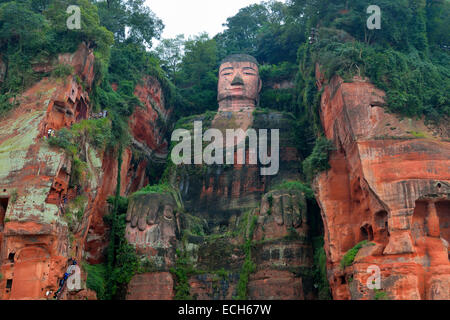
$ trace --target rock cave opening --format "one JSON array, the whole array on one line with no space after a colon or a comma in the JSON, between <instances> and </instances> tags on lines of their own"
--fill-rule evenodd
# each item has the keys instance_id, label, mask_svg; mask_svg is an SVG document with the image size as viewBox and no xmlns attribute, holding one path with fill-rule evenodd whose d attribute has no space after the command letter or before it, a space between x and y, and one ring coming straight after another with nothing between
<instances>
[{"instance_id":1,"label":"rock cave opening","mask_svg":"<svg viewBox=\"0 0 450 320\"><path fill-rule=\"evenodd\" d=\"M0 198L0 231L2 231L4 226L5 217L7 210L9 202L9 198L7 197L3 197L5 198Z\"/></svg>"},{"instance_id":2,"label":"rock cave opening","mask_svg":"<svg viewBox=\"0 0 450 320\"><path fill-rule=\"evenodd\" d=\"M365 240L370 241L374 240L374 235L372 226L369 224L364 224L360 229L360 233L362 240Z\"/></svg>"},{"instance_id":3,"label":"rock cave opening","mask_svg":"<svg viewBox=\"0 0 450 320\"><path fill-rule=\"evenodd\" d=\"M436 203L436 209L439 220L439 224L441 235L441 237L445 239L448 242L450 242L450 201L440 201Z\"/></svg>"},{"instance_id":4,"label":"rock cave opening","mask_svg":"<svg viewBox=\"0 0 450 320\"><path fill-rule=\"evenodd\" d=\"M374 241L380 242L384 243L388 241L389 236L388 219L388 215L387 211L383 210L377 212L376 211L374 223L375 222L374 228L375 226L374 237Z\"/></svg>"},{"instance_id":5,"label":"rock cave opening","mask_svg":"<svg viewBox=\"0 0 450 320\"><path fill-rule=\"evenodd\" d=\"M331 288L328 284L327 274L326 253L324 243L325 230L320 207L315 199L306 199L307 209L307 218L309 229L309 236L312 241L313 251L313 262L315 270L323 270L321 276L325 278L318 282L314 287L314 291L317 296L326 299L332 296ZM335 278L336 282L339 279ZM320 277L317 273L318 279Z\"/></svg>"},{"instance_id":6,"label":"rock cave opening","mask_svg":"<svg viewBox=\"0 0 450 320\"><path fill-rule=\"evenodd\" d=\"M76 121L78 122L84 119L87 119L88 113L88 108L86 104L83 100L80 100L77 104L75 108Z\"/></svg>"},{"instance_id":7,"label":"rock cave opening","mask_svg":"<svg viewBox=\"0 0 450 320\"><path fill-rule=\"evenodd\" d=\"M15 252L10 252L8 256L8 260L12 263L14 263L15 256Z\"/></svg>"},{"instance_id":8,"label":"rock cave opening","mask_svg":"<svg viewBox=\"0 0 450 320\"><path fill-rule=\"evenodd\" d=\"M10 292L11 288L12 290L13 279L7 279L6 286L6 291L7 293Z\"/></svg>"},{"instance_id":9,"label":"rock cave opening","mask_svg":"<svg viewBox=\"0 0 450 320\"><path fill-rule=\"evenodd\" d=\"M413 234L416 238L420 237L427 236L429 231L428 221L427 220L429 216L434 210L429 207L435 208L435 210L439 221L439 228L440 236L448 242L450 242L450 201L446 200L439 201L431 200L417 200L413 215ZM434 203L434 205L430 205Z\"/></svg>"},{"instance_id":10,"label":"rock cave opening","mask_svg":"<svg viewBox=\"0 0 450 320\"><path fill-rule=\"evenodd\" d=\"M323 239L324 233L324 227L322 218L321 214L321 210L316 200L314 199L306 199L307 209L307 217L309 228L310 237L314 238L317 237L322 237Z\"/></svg>"},{"instance_id":11,"label":"rock cave opening","mask_svg":"<svg viewBox=\"0 0 450 320\"><path fill-rule=\"evenodd\" d=\"M416 205L413 213L412 224L412 228L411 228L413 236L417 239L417 238L426 236L427 234L426 218L427 216L427 202L425 201L416 201Z\"/></svg>"}]
</instances>

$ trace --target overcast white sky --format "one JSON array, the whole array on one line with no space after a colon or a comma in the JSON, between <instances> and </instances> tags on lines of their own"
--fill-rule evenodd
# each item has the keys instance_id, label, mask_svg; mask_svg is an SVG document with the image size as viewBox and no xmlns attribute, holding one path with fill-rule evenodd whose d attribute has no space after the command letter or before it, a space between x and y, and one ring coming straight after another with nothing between
<instances>
[{"instance_id":1,"label":"overcast white sky","mask_svg":"<svg viewBox=\"0 0 450 320\"><path fill-rule=\"evenodd\" d=\"M163 20L165 28L161 38L173 38L179 34L184 34L187 38L205 31L212 37L223 30L222 24L225 23L227 18L234 15L242 8L251 4L263 2L260 0L146 0L146 3L150 8L159 18ZM286 0L278 0L284 2Z\"/></svg>"}]
</instances>

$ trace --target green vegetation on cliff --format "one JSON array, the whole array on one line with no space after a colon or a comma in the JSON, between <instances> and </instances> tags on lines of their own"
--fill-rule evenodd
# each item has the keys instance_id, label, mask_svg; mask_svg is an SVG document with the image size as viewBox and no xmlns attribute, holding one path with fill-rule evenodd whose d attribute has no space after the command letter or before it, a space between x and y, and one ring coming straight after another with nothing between
<instances>
[{"instance_id":1,"label":"green vegetation on cliff","mask_svg":"<svg viewBox=\"0 0 450 320\"><path fill-rule=\"evenodd\" d=\"M161 83L166 109L173 108L174 120L180 119L174 127L192 129L193 120L202 120L206 130L217 109L217 75L220 60L231 53L246 53L255 56L260 63L260 73L263 83L260 104L269 108L256 113L269 113L269 109L292 114L296 145L303 158L302 172L308 181L329 168L328 159L335 146L323 136L319 113L321 92L317 89L316 64L327 79L339 74L345 81L352 81L355 75L365 77L386 93L386 110L408 117L422 117L434 121L447 121L450 114L450 59L449 52L450 2L445 0L379 0L377 4L382 10L382 30L366 29L367 7L372 4L370 0L341 1L337 0L290 0L285 3L269 1L243 8L225 22L225 30L211 39L206 33L184 41L181 37L163 42L157 51L149 51L155 38L159 38L164 25L145 4L145 0L59 0L45 1L23 0L3 0L0 4L0 117L17 106L17 96L43 77L64 78L73 74L73 67L55 62L57 54L75 51L82 41L95 52L95 77L90 93L92 111L108 110L108 119L81 121L70 129L62 129L48 140L50 145L64 148L72 160L71 185L81 185L86 177L88 160L84 146L88 144L102 151L106 149L119 159L116 196L110 199L111 213L105 218L110 227L110 240L105 265L87 266L89 288L96 290L100 299L123 298L128 280L141 269L134 249L125 239L125 218L127 199L120 197L122 150L130 144L128 121L135 107L143 107L133 91L148 76L153 76ZM249 214L238 232L245 233L243 250L245 257L240 273L236 299L246 299L249 276L256 269L251 255L252 235L257 218ZM176 299L189 298L188 276L213 270L196 270L190 266L186 252L179 251L173 272L177 278ZM314 260L317 268L314 277L319 286L319 297L326 298L329 294L323 245L316 244ZM134 196L150 193L172 193L179 202L178 193L169 182L174 164L169 160L162 181L138 191ZM66 10L69 5L80 5L82 29L69 31L65 24L69 15ZM227 238L228 234L207 234L201 221L188 231L208 242ZM312 189L300 182L288 180L275 188L301 191L313 203ZM341 263L343 268L352 264L364 241L347 252ZM80 207L66 215L69 222L80 220L84 212ZM196 175L206 168L193 166L185 171ZM317 32L314 39L307 41L314 28ZM411 133L419 138L421 133ZM168 48L175 49L168 55ZM225 275L220 269L217 274Z\"/></svg>"},{"instance_id":2,"label":"green vegetation on cliff","mask_svg":"<svg viewBox=\"0 0 450 320\"><path fill-rule=\"evenodd\" d=\"M159 193L161 194L166 193L170 193L173 189L173 187L167 183L163 183L161 184L153 185L149 185L132 194L130 197L136 197L147 194L155 193Z\"/></svg>"},{"instance_id":3,"label":"green vegetation on cliff","mask_svg":"<svg viewBox=\"0 0 450 320\"><path fill-rule=\"evenodd\" d=\"M127 285L133 276L139 270L139 261L134 247L128 243L125 237L126 219L125 219L128 206L128 199L120 196L108 198L108 201L112 206L111 214L104 218L107 223L110 227L109 244L107 251L107 256L106 265L108 276L106 280L105 299L125 299ZM120 187L120 183L117 185Z\"/></svg>"},{"instance_id":4,"label":"green vegetation on cliff","mask_svg":"<svg viewBox=\"0 0 450 320\"><path fill-rule=\"evenodd\" d=\"M283 181L283 182L271 188L273 190L289 190L298 191L302 192L305 196L306 198L310 199L314 199L314 193L311 187L300 181Z\"/></svg>"},{"instance_id":5,"label":"green vegetation on cliff","mask_svg":"<svg viewBox=\"0 0 450 320\"><path fill-rule=\"evenodd\" d=\"M345 254L342 259L340 265L342 269L346 269L344 268L353 264L354 260L360 249L367 245L375 245L365 240L358 243Z\"/></svg>"},{"instance_id":6,"label":"green vegetation on cliff","mask_svg":"<svg viewBox=\"0 0 450 320\"><path fill-rule=\"evenodd\" d=\"M82 264L83 269L87 272L87 276L86 285L88 289L94 290L97 294L97 299L101 300L105 299L105 296L107 273L106 265L102 264L92 265L85 263Z\"/></svg>"},{"instance_id":7,"label":"green vegetation on cliff","mask_svg":"<svg viewBox=\"0 0 450 320\"><path fill-rule=\"evenodd\" d=\"M113 42L112 33L100 25L97 7L88 0L78 0L74 1L64 0L43 1L18 0L14 1L2 1L0 8L0 50L2 54L1 59L6 65L5 77L1 87L0 94L6 94L19 93L44 75L33 72L32 66L41 63L49 63L58 53L73 52L82 41L95 44L97 59L107 59L109 48ZM66 21L70 14L66 13L67 6L75 4L79 6L83 17L80 30L67 30Z\"/></svg>"},{"instance_id":8,"label":"green vegetation on cliff","mask_svg":"<svg viewBox=\"0 0 450 320\"><path fill-rule=\"evenodd\" d=\"M307 179L311 181L315 175L330 168L329 161L329 153L335 149L333 142L322 137L316 140L316 143L311 154L304 160L303 165L303 171Z\"/></svg>"},{"instance_id":9,"label":"green vegetation on cliff","mask_svg":"<svg viewBox=\"0 0 450 320\"><path fill-rule=\"evenodd\" d=\"M327 260L326 253L324 247L324 240L322 236L320 236L312 239L313 248L314 252L314 272L313 270L314 281L318 288L318 300L331 300L331 297L329 285L327 271Z\"/></svg>"},{"instance_id":10,"label":"green vegetation on cliff","mask_svg":"<svg viewBox=\"0 0 450 320\"><path fill-rule=\"evenodd\" d=\"M249 275L256 271L256 266L252 259L251 249L252 249L253 234L256 227L257 221L257 217L252 214L252 212L248 212L244 217L246 230L244 232L244 238L245 242L243 246L245 255L245 259L242 267L240 273L240 275L237 287L237 295L235 298L239 300L248 300L248 287Z\"/></svg>"},{"instance_id":11,"label":"green vegetation on cliff","mask_svg":"<svg viewBox=\"0 0 450 320\"><path fill-rule=\"evenodd\" d=\"M177 257L176 262L176 266L170 270L175 276L176 283L175 288L175 300L191 300L192 298L190 295L190 286L188 280L189 275L192 274L193 270L191 266L189 265L188 260L186 253L179 250L177 250L176 255Z\"/></svg>"},{"instance_id":12,"label":"green vegetation on cliff","mask_svg":"<svg viewBox=\"0 0 450 320\"><path fill-rule=\"evenodd\" d=\"M88 165L86 162L87 161L86 146L88 144L93 147L98 151L104 151L108 143L110 143L112 134L111 129L111 122L106 118L103 119L96 119L84 120L73 125L71 129L64 128L57 132L56 132L54 136L48 138L48 143L52 146L59 147L65 150L71 159L72 161L71 181L70 182L71 186L79 185L80 186L85 186L87 177L86 169Z\"/></svg>"}]
</instances>

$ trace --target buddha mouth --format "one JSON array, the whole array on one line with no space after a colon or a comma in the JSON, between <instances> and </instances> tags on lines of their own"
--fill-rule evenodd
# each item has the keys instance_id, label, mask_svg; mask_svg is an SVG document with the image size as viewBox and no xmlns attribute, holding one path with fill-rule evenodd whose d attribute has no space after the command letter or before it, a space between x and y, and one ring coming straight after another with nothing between
<instances>
[{"instance_id":1,"label":"buddha mouth","mask_svg":"<svg viewBox=\"0 0 450 320\"><path fill-rule=\"evenodd\" d=\"M243 87L237 87L229 89L229 92L234 93L243 93L244 89Z\"/></svg>"}]
</instances>

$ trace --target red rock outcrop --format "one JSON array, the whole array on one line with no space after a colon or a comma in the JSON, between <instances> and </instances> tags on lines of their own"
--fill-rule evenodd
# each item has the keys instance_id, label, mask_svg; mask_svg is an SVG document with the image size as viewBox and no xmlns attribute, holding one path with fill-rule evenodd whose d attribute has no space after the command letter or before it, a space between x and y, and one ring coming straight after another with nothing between
<instances>
[{"instance_id":1,"label":"red rock outcrop","mask_svg":"<svg viewBox=\"0 0 450 320\"><path fill-rule=\"evenodd\" d=\"M0 282L0 299L47 299L46 293L58 289L58 280L64 272L68 257L81 258L82 251L79 245L82 241L87 220L79 221L77 233L74 240L69 242L67 222L62 217L62 200L64 196L70 197L69 181L71 170L71 163L64 151L50 147L46 140L49 128L54 130L69 126L73 123L85 118L87 114L87 93L76 82L74 76L69 76L65 79L59 80L45 78L26 91L19 99L20 106L3 119L0 131L0 195L3 212L0 253L0 271L2 275ZM82 44L78 51L68 56L69 62L84 61L87 65L80 65L87 79L93 75L93 65L88 63L93 57L92 52ZM87 147L88 152L87 159L89 170L95 171L95 152ZM94 175L87 188L93 188L100 177ZM95 198L95 190L89 196L88 202Z\"/></svg>"},{"instance_id":2,"label":"red rock outcrop","mask_svg":"<svg viewBox=\"0 0 450 320\"><path fill-rule=\"evenodd\" d=\"M120 191L122 196L128 195L155 181L150 181L146 172L150 165L165 161L168 151L168 143L166 137L167 128L166 124L172 112L171 108L166 108L164 96L161 85L155 78L148 76L144 78L143 83L136 86L135 94L144 106L136 106L134 111L129 120L129 126L132 137L132 145L124 150L122 155L121 178L121 184ZM102 263L104 257L104 252L108 243L105 236L108 232L103 218L108 212L107 198L115 194L117 182L118 166L117 159L106 153L103 158L102 171L106 173L105 180L100 186L98 199L94 207L88 235L86 241L87 261L92 264ZM119 86L115 85L116 91Z\"/></svg>"},{"instance_id":3,"label":"red rock outcrop","mask_svg":"<svg viewBox=\"0 0 450 320\"><path fill-rule=\"evenodd\" d=\"M350 83L345 83L337 76L326 82L317 71L319 87L324 86L320 111L322 124L327 138L333 141L337 150L330 153L331 169L319 175L315 181L316 196L321 208L325 231L325 248L328 260L329 280L334 299L370 299L384 297L391 299L450 299L449 231L448 224L450 212L450 147L448 127L427 127L422 120L401 118L387 112L382 108L384 93L364 79L356 78ZM352 265L343 270L340 265L341 260L346 252L365 239L374 244L360 249ZM368 268L373 266L381 271L381 289L377 294L366 285L372 273Z\"/></svg>"},{"instance_id":4,"label":"red rock outcrop","mask_svg":"<svg viewBox=\"0 0 450 320\"><path fill-rule=\"evenodd\" d=\"M172 112L171 109L166 108L165 103L164 94L160 84L155 78L147 76L143 80L143 84L139 84L137 85L134 93L142 103L144 107L136 107L134 112L130 119L130 129L135 140L140 143L146 146L150 153L155 154L155 157L165 161L167 155L168 142L165 140L166 126L154 126L159 122L163 123L167 122Z\"/></svg>"},{"instance_id":5,"label":"red rock outcrop","mask_svg":"<svg viewBox=\"0 0 450 320\"><path fill-rule=\"evenodd\" d=\"M173 292L174 284L172 274L168 272L154 272L150 273L140 274L133 277L128 286L128 291L127 300L173 300Z\"/></svg>"},{"instance_id":6,"label":"red rock outcrop","mask_svg":"<svg viewBox=\"0 0 450 320\"><path fill-rule=\"evenodd\" d=\"M117 159L106 151L103 155L87 144L83 148L83 156L89 178L78 190L69 185L72 172L72 160L62 149L49 146L47 136L57 130L68 128L73 124L90 117L89 89L94 77L94 56L91 49L82 43L74 54L61 54L50 68L58 64L69 64L75 72L63 79L45 78L34 85L18 97L19 106L1 120L0 137L0 299L47 299L59 288L59 280L66 270L68 258L72 257L81 262L85 257L91 264L102 261L102 252L107 243L107 230L102 218L108 211L107 197L115 193L117 177ZM146 170L150 162L163 157L167 154L167 143L164 138L165 129L153 128L157 118L162 117L163 125L171 113L165 110L160 84L152 78L146 78L145 84L135 89L146 108L136 111L139 115L130 120L131 132L138 134L132 146L123 152L121 195L127 195L148 183ZM61 294L61 299L93 299L96 295L85 287L86 274L82 271L83 287L74 291L66 290ZM82 217L66 218L65 211L73 206L75 197L81 205ZM144 161L136 161L134 154L135 150L142 151ZM149 137L140 135L140 130L153 132ZM149 120L143 130L141 121Z\"/></svg>"}]
</instances>

